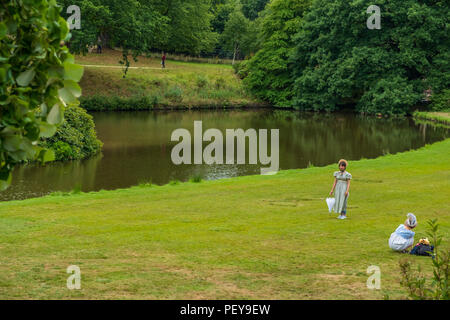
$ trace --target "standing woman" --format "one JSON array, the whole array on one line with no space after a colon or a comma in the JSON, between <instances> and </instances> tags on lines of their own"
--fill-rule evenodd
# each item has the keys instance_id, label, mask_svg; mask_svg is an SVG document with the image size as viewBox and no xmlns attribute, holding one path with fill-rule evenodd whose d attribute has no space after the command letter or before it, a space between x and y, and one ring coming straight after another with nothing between
<instances>
[{"instance_id":1,"label":"standing woman","mask_svg":"<svg viewBox=\"0 0 450 320\"><path fill-rule=\"evenodd\" d=\"M161 62L162 68L165 68L166 55L164 51L162 57Z\"/></svg>"},{"instance_id":2,"label":"standing woman","mask_svg":"<svg viewBox=\"0 0 450 320\"><path fill-rule=\"evenodd\" d=\"M346 170L348 163L346 160L342 159L339 162L339 171L334 172L335 180L330 193L331 196L335 190L335 203L333 209L336 213L339 213L338 219L346 219L347 207L347 200L349 195L350 181L352 179L352 175L348 172Z\"/></svg>"}]
</instances>

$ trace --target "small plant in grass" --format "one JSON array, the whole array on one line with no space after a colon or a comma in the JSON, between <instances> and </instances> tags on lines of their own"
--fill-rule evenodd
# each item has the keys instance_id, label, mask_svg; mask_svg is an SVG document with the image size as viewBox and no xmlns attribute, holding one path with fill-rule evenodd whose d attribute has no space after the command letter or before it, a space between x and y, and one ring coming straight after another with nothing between
<instances>
[{"instance_id":1,"label":"small plant in grass","mask_svg":"<svg viewBox=\"0 0 450 320\"><path fill-rule=\"evenodd\" d=\"M207 78L203 75L198 75L196 79L196 85L199 89L204 88L208 85L209 82Z\"/></svg>"},{"instance_id":2,"label":"small plant in grass","mask_svg":"<svg viewBox=\"0 0 450 320\"><path fill-rule=\"evenodd\" d=\"M402 259L400 262L400 266L402 277L401 284L408 289L409 295L412 299L421 300L450 300L450 295L448 287L449 275L449 271L450 249L440 249L442 238L438 232L439 225L436 218L432 220L428 221L430 231L427 232L427 236L430 238L430 242L434 245L434 251L432 255L433 276L430 283L421 271L420 265L418 266L417 271L413 271L411 262L407 259Z\"/></svg>"},{"instance_id":3,"label":"small plant in grass","mask_svg":"<svg viewBox=\"0 0 450 320\"><path fill-rule=\"evenodd\" d=\"M226 81L223 77L219 77L215 80L215 84L214 85L217 90L226 88Z\"/></svg>"},{"instance_id":4,"label":"small plant in grass","mask_svg":"<svg viewBox=\"0 0 450 320\"><path fill-rule=\"evenodd\" d=\"M48 195L54 197L61 196L67 196L68 194L67 192L57 191L53 192Z\"/></svg>"},{"instance_id":5,"label":"small plant in grass","mask_svg":"<svg viewBox=\"0 0 450 320\"><path fill-rule=\"evenodd\" d=\"M173 180L169 182L169 185L174 186L172 185L177 185L181 182L178 180Z\"/></svg>"},{"instance_id":6,"label":"small plant in grass","mask_svg":"<svg viewBox=\"0 0 450 320\"><path fill-rule=\"evenodd\" d=\"M183 90L178 86L174 86L167 91L164 96L168 99L173 102L182 102L183 98Z\"/></svg>"},{"instance_id":7,"label":"small plant in grass","mask_svg":"<svg viewBox=\"0 0 450 320\"><path fill-rule=\"evenodd\" d=\"M139 182L138 186L142 188L147 188L152 186L152 181L150 180L146 181L143 181Z\"/></svg>"},{"instance_id":8,"label":"small plant in grass","mask_svg":"<svg viewBox=\"0 0 450 320\"><path fill-rule=\"evenodd\" d=\"M193 175L195 176L191 177L189 181L195 183L200 183L202 180L202 176L200 175Z\"/></svg>"},{"instance_id":9,"label":"small plant in grass","mask_svg":"<svg viewBox=\"0 0 450 320\"><path fill-rule=\"evenodd\" d=\"M81 186L81 184L80 186L79 184L75 186L70 193L71 194L78 194L82 193Z\"/></svg>"}]
</instances>

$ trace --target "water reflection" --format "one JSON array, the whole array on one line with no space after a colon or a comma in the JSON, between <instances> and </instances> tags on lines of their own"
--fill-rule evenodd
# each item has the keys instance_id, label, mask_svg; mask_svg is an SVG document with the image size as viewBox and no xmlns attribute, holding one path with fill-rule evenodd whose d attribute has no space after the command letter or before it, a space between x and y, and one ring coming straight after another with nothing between
<instances>
[{"instance_id":1,"label":"water reflection","mask_svg":"<svg viewBox=\"0 0 450 320\"><path fill-rule=\"evenodd\" d=\"M203 123L203 132L210 128L216 128L225 133L225 129L280 129L280 169L304 168L311 164L318 166L330 164L341 158L356 160L362 158L374 158L387 153L395 153L417 148L429 143L444 139L448 136L448 130L444 128L417 125L410 119L382 119L351 114L306 114L293 111L272 110L201 111L141 112L102 112L93 114L99 138L104 142L102 154L87 160L48 164L44 166L34 164L17 167L14 172L12 186L0 195L1 200L21 199L40 196L56 191L69 191L79 186L84 192L128 187L148 180L158 184L165 184L172 180L186 181L193 176L199 175L206 179L218 179L228 177L260 173L260 165L174 165L170 159L171 149L177 143L170 141L172 131L178 128L186 128L193 134L193 122L200 119Z\"/></svg>"}]
</instances>

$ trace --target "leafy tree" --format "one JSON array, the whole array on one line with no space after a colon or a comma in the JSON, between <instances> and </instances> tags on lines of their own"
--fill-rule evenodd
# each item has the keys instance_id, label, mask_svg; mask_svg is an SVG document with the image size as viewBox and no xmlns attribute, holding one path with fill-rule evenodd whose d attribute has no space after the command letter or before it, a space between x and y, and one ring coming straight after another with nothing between
<instances>
[{"instance_id":1,"label":"leafy tree","mask_svg":"<svg viewBox=\"0 0 450 320\"><path fill-rule=\"evenodd\" d=\"M233 51L233 65L235 61L240 55L242 47L244 43L245 39L249 26L249 20L243 15L242 10L240 5L235 7L234 11L230 15L229 20L226 22L224 31L221 36L221 41L226 49Z\"/></svg>"},{"instance_id":2,"label":"leafy tree","mask_svg":"<svg viewBox=\"0 0 450 320\"><path fill-rule=\"evenodd\" d=\"M246 18L250 19L251 20L255 20L258 16L259 12L261 12L265 7L270 0L241 0L242 6L242 11Z\"/></svg>"},{"instance_id":3,"label":"leafy tree","mask_svg":"<svg viewBox=\"0 0 450 320\"><path fill-rule=\"evenodd\" d=\"M213 0L211 7L211 13L213 14L213 18L211 24L213 31L219 33L217 34L222 34L225 28L225 24L228 20L230 15L234 10L236 4L234 0Z\"/></svg>"},{"instance_id":4,"label":"leafy tree","mask_svg":"<svg viewBox=\"0 0 450 320\"><path fill-rule=\"evenodd\" d=\"M64 107L69 103L76 103L81 91L77 83L80 79L83 71L82 67L75 65L73 57L69 52L63 41L69 39L68 23L60 16L60 9L57 5L55 0L10 0L0 2L0 189L5 189L11 181L11 172L16 164L26 160L39 159L43 161L53 160L54 156L52 152L47 151L37 145L39 138L52 136L63 119Z\"/></svg>"},{"instance_id":5,"label":"leafy tree","mask_svg":"<svg viewBox=\"0 0 450 320\"><path fill-rule=\"evenodd\" d=\"M97 45L99 38L103 46L110 47L121 47L123 52L123 57L121 63L125 65L125 75L129 65L128 55L131 53L135 61L139 55L155 47L159 47L163 46L167 37L167 24L169 19L161 15L156 9L152 0L144 0L140 1L130 0L59 0L60 4L65 8L71 5L79 5L81 12L81 30L72 30L73 37L70 43L71 51L77 53L86 53L89 46ZM65 17L69 15L64 11Z\"/></svg>"},{"instance_id":6,"label":"leafy tree","mask_svg":"<svg viewBox=\"0 0 450 320\"><path fill-rule=\"evenodd\" d=\"M261 41L260 32L262 21L263 20L259 17L253 21L249 21L247 26L247 30L242 39L242 55L246 58L253 56L259 50L260 50L262 45Z\"/></svg>"},{"instance_id":7,"label":"leafy tree","mask_svg":"<svg viewBox=\"0 0 450 320\"><path fill-rule=\"evenodd\" d=\"M99 37L102 41L102 43L107 43L109 39L109 35L111 32L111 27L113 23L113 17L109 7L106 5L102 5L99 1L83 0L58 0L58 2L62 8L62 16L67 19L70 15L66 10L71 5L76 5L80 8L81 16L81 29L75 29L71 31L72 36L68 44L72 52L81 53L86 53L89 46L97 45Z\"/></svg>"},{"instance_id":8,"label":"leafy tree","mask_svg":"<svg viewBox=\"0 0 450 320\"><path fill-rule=\"evenodd\" d=\"M294 82L291 74L292 64L289 60L294 43L293 38L300 28L303 15L309 6L310 0L273 0L267 7L262 17L261 35L262 47L253 58L249 60L242 75L248 75L244 80L245 85L249 88L251 92L260 98L268 101L277 106L282 107L290 106L290 101L293 95L293 86Z\"/></svg>"},{"instance_id":9,"label":"leafy tree","mask_svg":"<svg viewBox=\"0 0 450 320\"><path fill-rule=\"evenodd\" d=\"M164 34L158 35L164 38L164 45L158 49L160 49L176 53L181 53L198 55L203 52L209 52L213 50L217 40L217 34L213 32L210 21L214 18L210 11L210 0L152 0L158 12L168 19L166 28L167 32L165 39Z\"/></svg>"},{"instance_id":10,"label":"leafy tree","mask_svg":"<svg viewBox=\"0 0 450 320\"><path fill-rule=\"evenodd\" d=\"M403 114L409 112L411 107L419 103L425 90L430 89L437 94L450 85L450 75L448 71L450 67L449 36L448 24L449 10L448 2L440 0L386 0L377 2L381 9L381 29L368 30L366 22L369 16L365 11L374 2L367 0L315 0L295 41L296 46L292 61L296 95L293 101L294 106L304 110L335 110L345 103L355 104L357 111L369 113Z\"/></svg>"}]
</instances>

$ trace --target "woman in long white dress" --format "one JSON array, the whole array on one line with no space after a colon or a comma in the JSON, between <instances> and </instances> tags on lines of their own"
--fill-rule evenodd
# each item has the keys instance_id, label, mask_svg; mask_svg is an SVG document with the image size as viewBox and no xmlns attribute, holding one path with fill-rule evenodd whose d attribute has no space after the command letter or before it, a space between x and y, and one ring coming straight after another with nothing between
<instances>
[{"instance_id":1,"label":"woman in long white dress","mask_svg":"<svg viewBox=\"0 0 450 320\"><path fill-rule=\"evenodd\" d=\"M397 251L403 252L405 251L414 245L414 238L415 232L411 231L417 226L417 220L414 214L408 212L407 218L404 224L399 225L399 226L391 235L389 241L389 245L392 250Z\"/></svg>"}]
</instances>

